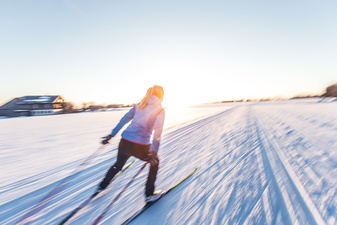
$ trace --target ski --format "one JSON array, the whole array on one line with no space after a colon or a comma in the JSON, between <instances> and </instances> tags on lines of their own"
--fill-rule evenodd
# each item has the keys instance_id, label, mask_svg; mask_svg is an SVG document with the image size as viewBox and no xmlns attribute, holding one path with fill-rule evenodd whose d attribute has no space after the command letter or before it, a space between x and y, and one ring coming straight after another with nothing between
<instances>
[{"instance_id":1,"label":"ski","mask_svg":"<svg viewBox=\"0 0 337 225\"><path fill-rule=\"evenodd\" d=\"M96 192L93 194L80 205L76 208L65 218L59 223L58 224L58 225L62 225L66 223L68 221L76 214L87 205L101 192ZM135 161L134 159L130 164L126 166L123 170L118 173L113 180L114 180L129 168Z\"/></svg>"},{"instance_id":2,"label":"ski","mask_svg":"<svg viewBox=\"0 0 337 225\"><path fill-rule=\"evenodd\" d=\"M130 181L127 184L123 189L110 203L104 210L97 218L93 223L93 225L97 225L103 218L105 215L109 210L112 206L120 197L131 184L135 179L141 172L144 169L148 162L145 162L143 165Z\"/></svg>"},{"instance_id":3,"label":"ski","mask_svg":"<svg viewBox=\"0 0 337 225\"><path fill-rule=\"evenodd\" d=\"M165 196L167 194L174 189L180 184L184 181L186 180L196 172L198 168L195 168L192 172L185 177L174 185L166 190L167 191L162 192L161 196L156 200L145 204L143 207L130 217L122 223L122 225L126 225L130 223L132 221L149 208L159 200Z\"/></svg>"}]
</instances>

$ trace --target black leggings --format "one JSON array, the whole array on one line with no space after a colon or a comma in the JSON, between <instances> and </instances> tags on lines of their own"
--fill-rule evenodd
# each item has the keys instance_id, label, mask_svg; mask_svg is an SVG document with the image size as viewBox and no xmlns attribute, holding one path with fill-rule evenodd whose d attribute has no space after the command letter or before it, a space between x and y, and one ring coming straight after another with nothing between
<instances>
[{"instance_id":1,"label":"black leggings","mask_svg":"<svg viewBox=\"0 0 337 225\"><path fill-rule=\"evenodd\" d=\"M100 184L101 189L105 189L109 184L113 178L118 172L122 170L123 167L129 158L129 157L133 156L144 161L146 161L149 151L150 145L143 145L131 142L124 139L121 139L118 150L117 160L113 166L109 169L105 177ZM154 191L155 186L154 185L155 182L158 169L159 163L155 165L150 165L150 168L146 185L145 194L147 196L152 195Z\"/></svg>"}]
</instances>

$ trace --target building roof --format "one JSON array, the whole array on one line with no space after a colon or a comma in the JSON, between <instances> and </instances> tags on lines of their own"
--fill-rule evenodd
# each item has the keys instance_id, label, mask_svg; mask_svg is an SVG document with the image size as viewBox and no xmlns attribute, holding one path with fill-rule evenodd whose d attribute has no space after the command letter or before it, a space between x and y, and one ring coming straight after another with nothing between
<instances>
[{"instance_id":1,"label":"building roof","mask_svg":"<svg viewBox=\"0 0 337 225\"><path fill-rule=\"evenodd\" d=\"M60 96L58 95L56 96L24 96L16 99L17 104L26 104L43 103L54 103Z\"/></svg>"},{"instance_id":2,"label":"building roof","mask_svg":"<svg viewBox=\"0 0 337 225\"><path fill-rule=\"evenodd\" d=\"M39 104L57 103L61 103L63 102L63 98L59 95L54 95L56 96L26 96L15 98L1 106L0 109L13 109L17 108L17 106L25 104Z\"/></svg>"}]
</instances>

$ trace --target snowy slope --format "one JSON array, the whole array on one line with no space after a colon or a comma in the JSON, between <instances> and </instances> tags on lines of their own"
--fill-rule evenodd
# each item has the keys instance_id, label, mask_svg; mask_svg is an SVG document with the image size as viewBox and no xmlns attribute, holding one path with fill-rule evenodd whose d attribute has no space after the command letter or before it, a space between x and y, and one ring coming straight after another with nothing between
<instances>
[{"instance_id":1,"label":"snowy slope","mask_svg":"<svg viewBox=\"0 0 337 225\"><path fill-rule=\"evenodd\" d=\"M167 117L160 152L160 167L156 184L158 189L164 190L198 167L198 171L184 183L157 203L138 218L131 224L337 224L337 103L314 100L299 100L295 101L229 104L167 109ZM0 120L0 176L1 180L0 195L0 224L15 224L30 213L31 224L56 224L90 195L115 159L119 137L115 137L107 147L99 149L99 137L106 135L126 111L120 111L54 116L7 119ZM120 224L144 204L144 189L147 173L146 168L102 220L102 224ZM91 224L144 163L137 160L134 165L112 183L106 192L77 214L68 224ZM41 204L41 200L49 193L53 196Z\"/></svg>"}]
</instances>

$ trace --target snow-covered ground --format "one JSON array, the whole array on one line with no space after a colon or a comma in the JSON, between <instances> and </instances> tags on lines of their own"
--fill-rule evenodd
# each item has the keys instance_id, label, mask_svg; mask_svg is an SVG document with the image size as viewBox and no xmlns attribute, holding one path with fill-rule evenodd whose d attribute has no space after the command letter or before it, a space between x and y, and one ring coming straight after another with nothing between
<instances>
[{"instance_id":1,"label":"snow-covered ground","mask_svg":"<svg viewBox=\"0 0 337 225\"><path fill-rule=\"evenodd\" d=\"M245 103L225 104L166 109L166 119L160 151L160 167L155 188L164 190L198 167L197 172L130 224L337 224L337 102L320 101L319 99L273 102ZM108 169L115 161L117 147L120 137L116 136L106 148L101 148L99 138L109 133L126 111L119 110L110 112L87 113L52 116L0 119L0 224L16 224L24 218L32 224L57 224L92 193ZM145 204L143 194L148 168L146 168L105 215L102 224L120 224ZM91 224L110 202L123 188L144 163L138 160L108 187L108 189L70 220L68 224ZM128 164L134 159L130 157Z\"/></svg>"}]
</instances>

